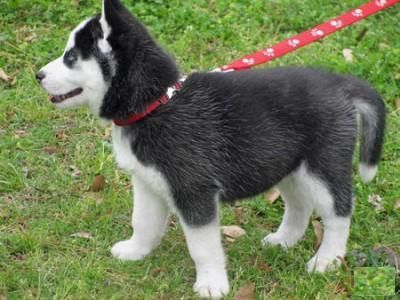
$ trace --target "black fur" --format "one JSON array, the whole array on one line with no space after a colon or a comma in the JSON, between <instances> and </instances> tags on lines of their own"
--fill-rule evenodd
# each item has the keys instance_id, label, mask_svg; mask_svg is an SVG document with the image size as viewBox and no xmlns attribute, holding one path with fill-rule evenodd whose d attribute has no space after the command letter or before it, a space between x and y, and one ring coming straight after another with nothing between
<instances>
[{"instance_id":1,"label":"black fur","mask_svg":"<svg viewBox=\"0 0 400 300\"><path fill-rule=\"evenodd\" d=\"M358 99L374 112L377 122L373 124L363 115L364 127L361 142L369 147L362 147L361 160L371 164L378 162L382 146L385 116L383 103L377 93L365 83L353 77L337 75L319 70L302 68L279 68L227 73L193 73L185 81L183 89L174 96L168 105L162 106L145 119L123 129L123 133L131 142L132 151L143 164L156 167L165 176L171 187L176 206L187 224L194 225L206 224L215 217L216 209L215 201L218 194L221 200L229 202L258 194L275 185L304 162L310 171L326 183L334 197L336 214L344 217L351 213L352 205L352 158L356 137L356 105L353 99ZM108 40L113 50L113 56L116 63L116 74L112 77L110 89L105 97L100 116L107 119L124 118L132 113L142 111L147 104L157 98L178 79L178 69L174 62L155 42L144 27L117 1L107 1L107 20L113 29Z\"/></svg>"}]
</instances>

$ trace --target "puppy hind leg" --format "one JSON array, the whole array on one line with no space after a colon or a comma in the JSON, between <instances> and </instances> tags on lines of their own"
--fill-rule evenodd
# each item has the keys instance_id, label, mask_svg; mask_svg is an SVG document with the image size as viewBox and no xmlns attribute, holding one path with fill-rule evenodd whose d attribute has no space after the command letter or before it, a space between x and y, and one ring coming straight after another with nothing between
<instances>
[{"instance_id":1,"label":"puppy hind leg","mask_svg":"<svg viewBox=\"0 0 400 300\"><path fill-rule=\"evenodd\" d=\"M169 209L166 201L149 189L147 185L138 178L134 178L134 205L132 219L132 224L134 231L131 239L119 242L114 245L111 250L113 256L122 260L137 260L141 259L152 251L159 243L164 234L169 213Z\"/></svg>"},{"instance_id":2,"label":"puppy hind leg","mask_svg":"<svg viewBox=\"0 0 400 300\"><path fill-rule=\"evenodd\" d=\"M316 191L314 200L314 204L316 211L321 217L324 229L323 240L316 254L307 264L307 270L310 272L322 272L331 270L340 265L346 253L346 246L350 230L351 216L351 210L343 216L338 214L335 208L335 201L334 197L339 195L332 195L326 186L322 181L314 181L314 191ZM341 201L347 203L347 206L351 207L352 196L350 192L345 192L351 189L346 187L344 182L341 186L342 192L340 196L342 197Z\"/></svg>"},{"instance_id":3,"label":"puppy hind leg","mask_svg":"<svg viewBox=\"0 0 400 300\"><path fill-rule=\"evenodd\" d=\"M305 234L313 208L310 199L308 199L309 195L306 194L302 186L302 182L296 177L296 172L282 181L278 186L285 205L285 210L283 218L278 230L274 233L268 234L262 241L262 245L280 245L285 249L295 245Z\"/></svg>"}]
</instances>

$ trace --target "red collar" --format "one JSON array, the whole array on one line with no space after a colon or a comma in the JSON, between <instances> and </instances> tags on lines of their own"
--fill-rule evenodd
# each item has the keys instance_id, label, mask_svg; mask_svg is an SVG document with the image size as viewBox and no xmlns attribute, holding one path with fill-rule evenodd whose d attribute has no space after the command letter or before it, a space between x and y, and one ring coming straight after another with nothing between
<instances>
[{"instance_id":1,"label":"red collar","mask_svg":"<svg viewBox=\"0 0 400 300\"><path fill-rule=\"evenodd\" d=\"M180 79L180 80L173 85L173 86L168 88L166 93L148 105L144 111L139 113L130 115L127 119L114 119L113 121L115 125L120 126L127 126L139 121L145 118L146 117L159 107L159 106L167 104L169 101L175 94L178 91L182 88L184 79Z\"/></svg>"}]
</instances>

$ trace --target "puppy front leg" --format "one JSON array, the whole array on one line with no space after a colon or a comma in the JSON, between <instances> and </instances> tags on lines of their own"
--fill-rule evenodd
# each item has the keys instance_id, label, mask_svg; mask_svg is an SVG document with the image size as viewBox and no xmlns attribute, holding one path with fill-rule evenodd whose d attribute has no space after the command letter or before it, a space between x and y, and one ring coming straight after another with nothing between
<instances>
[{"instance_id":1,"label":"puppy front leg","mask_svg":"<svg viewBox=\"0 0 400 300\"><path fill-rule=\"evenodd\" d=\"M189 251L196 267L196 281L193 288L201 297L216 299L219 299L228 293L229 289L229 284L225 264L225 259L221 239L218 218L216 217L213 221L206 225L198 226L192 226L188 225L182 220L183 227Z\"/></svg>"},{"instance_id":2,"label":"puppy front leg","mask_svg":"<svg viewBox=\"0 0 400 300\"><path fill-rule=\"evenodd\" d=\"M147 185L138 178L134 177L134 205L132 219L132 224L134 232L131 239L119 242L114 245L111 250L113 256L122 260L137 260L141 259L152 251L160 242L164 234L169 213L169 209L167 203L160 197L150 190Z\"/></svg>"}]
</instances>

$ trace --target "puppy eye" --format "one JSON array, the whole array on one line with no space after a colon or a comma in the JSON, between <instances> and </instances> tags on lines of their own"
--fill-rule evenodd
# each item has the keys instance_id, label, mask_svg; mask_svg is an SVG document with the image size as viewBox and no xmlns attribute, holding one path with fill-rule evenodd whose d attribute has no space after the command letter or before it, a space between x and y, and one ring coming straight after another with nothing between
<instances>
[{"instance_id":1,"label":"puppy eye","mask_svg":"<svg viewBox=\"0 0 400 300\"><path fill-rule=\"evenodd\" d=\"M78 57L76 52L72 50L71 50L66 53L65 52L64 58L64 62L68 67L72 67L75 62L77 61Z\"/></svg>"}]
</instances>

